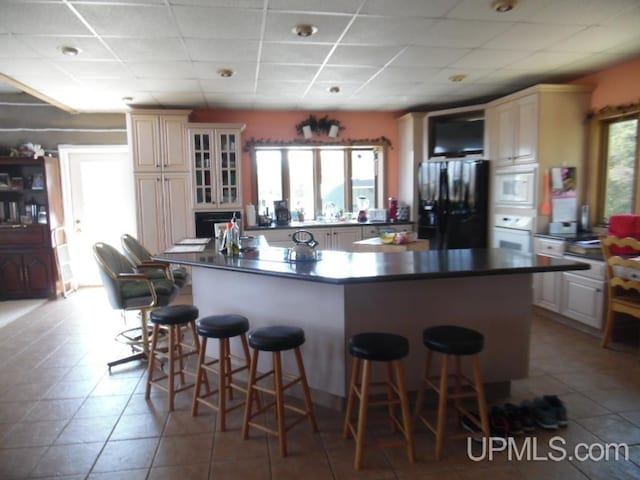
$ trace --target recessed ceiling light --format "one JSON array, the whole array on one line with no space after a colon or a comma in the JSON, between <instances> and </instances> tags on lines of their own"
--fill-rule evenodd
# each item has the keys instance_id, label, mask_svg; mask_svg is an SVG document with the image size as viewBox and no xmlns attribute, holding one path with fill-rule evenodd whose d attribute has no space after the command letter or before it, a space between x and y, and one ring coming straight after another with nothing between
<instances>
[{"instance_id":1,"label":"recessed ceiling light","mask_svg":"<svg viewBox=\"0 0 640 480\"><path fill-rule=\"evenodd\" d=\"M501 13L507 12L512 10L518 2L518 0L494 0L491 6L494 11Z\"/></svg>"},{"instance_id":2,"label":"recessed ceiling light","mask_svg":"<svg viewBox=\"0 0 640 480\"><path fill-rule=\"evenodd\" d=\"M219 69L217 72L220 77L224 78L228 78L233 76L235 72L233 70L229 69Z\"/></svg>"},{"instance_id":3,"label":"recessed ceiling light","mask_svg":"<svg viewBox=\"0 0 640 480\"><path fill-rule=\"evenodd\" d=\"M340 87L338 86L333 86L329 88L329 92L335 94L339 93L340 91Z\"/></svg>"},{"instance_id":4,"label":"recessed ceiling light","mask_svg":"<svg viewBox=\"0 0 640 480\"><path fill-rule=\"evenodd\" d=\"M126 97L122 97L122 100L125 104L129 104L133 102L133 97L127 96Z\"/></svg>"},{"instance_id":5,"label":"recessed ceiling light","mask_svg":"<svg viewBox=\"0 0 640 480\"><path fill-rule=\"evenodd\" d=\"M456 74L451 76L447 78L452 82L461 82L467 78L467 75L463 74Z\"/></svg>"},{"instance_id":6,"label":"recessed ceiling light","mask_svg":"<svg viewBox=\"0 0 640 480\"><path fill-rule=\"evenodd\" d=\"M71 46L59 46L58 48L63 55L68 56L76 56L80 54L81 50L78 48Z\"/></svg>"},{"instance_id":7,"label":"recessed ceiling light","mask_svg":"<svg viewBox=\"0 0 640 480\"><path fill-rule=\"evenodd\" d=\"M319 30L316 26L308 24L300 24L295 26L292 30L297 36L305 38L313 35Z\"/></svg>"}]
</instances>

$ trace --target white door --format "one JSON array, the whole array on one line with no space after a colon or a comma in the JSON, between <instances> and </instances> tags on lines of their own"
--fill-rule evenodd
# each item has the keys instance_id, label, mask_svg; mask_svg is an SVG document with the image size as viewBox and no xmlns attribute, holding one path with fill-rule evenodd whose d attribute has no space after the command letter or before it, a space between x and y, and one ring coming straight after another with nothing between
<instances>
[{"instance_id":1,"label":"white door","mask_svg":"<svg viewBox=\"0 0 640 480\"><path fill-rule=\"evenodd\" d=\"M120 250L120 236L124 233L136 234L135 202L132 166L127 146L59 146L63 175L63 194L65 206L65 225L67 233L73 272L79 286L101 285L98 269L92 255L92 245L97 242L105 242Z\"/></svg>"}]
</instances>

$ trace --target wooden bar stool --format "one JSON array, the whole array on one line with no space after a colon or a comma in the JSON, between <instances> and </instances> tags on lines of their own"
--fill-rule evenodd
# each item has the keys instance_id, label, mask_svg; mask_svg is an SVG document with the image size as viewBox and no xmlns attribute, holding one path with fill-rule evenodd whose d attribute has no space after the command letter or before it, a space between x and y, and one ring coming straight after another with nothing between
<instances>
[{"instance_id":1,"label":"wooden bar stool","mask_svg":"<svg viewBox=\"0 0 640 480\"><path fill-rule=\"evenodd\" d=\"M199 340L196 330L195 322L199 313L197 307L190 305L172 305L159 308L150 313L150 321L153 325L151 349L149 355L148 373L145 398L149 399L152 385L169 393L169 411L173 411L175 406L175 394L194 386L194 383L185 384L185 374L196 376L195 373L185 368L185 359L193 355L197 355L200 349ZM159 361L162 370L163 359L168 361L168 373L154 378L155 363ZM159 345L161 328L167 331L168 343L166 347ZM185 343L183 328L190 328L192 336L192 343ZM176 388L175 383L176 374L180 376L181 388ZM179 369L174 365L179 362Z\"/></svg>"},{"instance_id":2,"label":"wooden bar stool","mask_svg":"<svg viewBox=\"0 0 640 480\"><path fill-rule=\"evenodd\" d=\"M407 356L409 351L409 342L405 337L388 333L368 332L352 336L349 340L349 352L354 357L343 432L345 439L352 435L356 441L354 469L361 470L364 447L406 447L410 463L415 463L415 449L412 428L412 424L404 375L404 369L401 359ZM365 437L368 418L368 408L372 406L384 406L388 406L388 414L394 430L402 433L404 440L381 442L365 445ZM373 362L384 362L386 367L386 382L371 382ZM370 398L372 387L386 387L386 399L372 401ZM356 427L351 419L356 397L360 401ZM396 417L395 408L400 405L401 419ZM395 382L392 380L395 372Z\"/></svg>"},{"instance_id":3,"label":"wooden bar stool","mask_svg":"<svg viewBox=\"0 0 640 480\"><path fill-rule=\"evenodd\" d=\"M318 431L309 389L307 381L300 347L305 341L304 330L298 327L282 326L270 326L256 329L249 333L249 343L252 349L247 399L245 405L245 413L242 432L242 438L247 440L250 425L278 437L281 457L287 457L287 448L286 433L294 426L308 418L314 433ZM281 357L281 352L294 349L299 375L287 383L283 383L283 375ZM304 410L293 405L285 403L284 392L298 383L302 386L305 406ZM258 358L260 351L272 352L273 369L258 376L257 371ZM275 408L275 415L277 423L277 431L253 420L257 416L272 408ZM253 409L254 401L258 395L258 391L274 396L274 401ZM285 425L285 410L293 411L299 416L288 425ZM270 388L257 383L272 375L274 387Z\"/></svg>"},{"instance_id":4,"label":"wooden bar stool","mask_svg":"<svg viewBox=\"0 0 640 480\"><path fill-rule=\"evenodd\" d=\"M196 322L197 332L200 336L200 349L192 409L192 415L196 417L200 403L218 412L218 420L221 432L226 430L226 417L227 413L242 407L246 398L247 389L233 380L233 375L250 368L250 356L246 333L249 329L249 322L247 318L241 315L229 314L227 315L214 315L203 318ZM241 342L244 355L241 365L234 368L231 362L232 358L230 347L230 339L238 336ZM206 359L206 346L209 338L218 339L219 347L219 353L218 358L208 361ZM208 379L208 372L218 375L218 386L217 390L211 390ZM242 398L233 405L228 402L233 400L233 389L243 392ZM208 398L217 394L217 402L213 402ZM205 392L200 393L204 383Z\"/></svg>"},{"instance_id":5,"label":"wooden bar stool","mask_svg":"<svg viewBox=\"0 0 640 480\"><path fill-rule=\"evenodd\" d=\"M436 444L435 455L436 460L441 460L444 444L448 402L452 399L459 417L464 416L478 428L479 432L468 432L449 435L448 438L489 437L490 433L486 401L479 355L484 346L484 338L482 334L474 330L457 326L436 326L428 328L423 331L423 342L427 350L424 369L424 377L419 390L416 405L416 415L436 436ZM432 388L439 397L438 401L437 420L435 425L426 418L422 411L422 407L425 391ZM429 371L433 352L443 353L440 377L429 377ZM474 380L472 381L461 373L461 360L462 356L471 356ZM460 399L476 397L479 414L479 418L462 406ZM451 356L455 357L454 391L450 393L449 376L449 361Z\"/></svg>"}]
</instances>

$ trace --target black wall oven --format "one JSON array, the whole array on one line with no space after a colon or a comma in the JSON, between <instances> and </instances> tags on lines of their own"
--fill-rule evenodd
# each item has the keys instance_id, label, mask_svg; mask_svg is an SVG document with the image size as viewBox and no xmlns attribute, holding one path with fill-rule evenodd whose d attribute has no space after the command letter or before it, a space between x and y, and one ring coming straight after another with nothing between
<instances>
[{"instance_id":1,"label":"black wall oven","mask_svg":"<svg viewBox=\"0 0 640 480\"><path fill-rule=\"evenodd\" d=\"M241 216L242 212L238 210L239 211L227 211L205 212L195 212L195 230L197 238L212 238L216 236L215 231L215 225L221 223L227 223L233 218L234 214L241 232L242 232L242 218Z\"/></svg>"}]
</instances>

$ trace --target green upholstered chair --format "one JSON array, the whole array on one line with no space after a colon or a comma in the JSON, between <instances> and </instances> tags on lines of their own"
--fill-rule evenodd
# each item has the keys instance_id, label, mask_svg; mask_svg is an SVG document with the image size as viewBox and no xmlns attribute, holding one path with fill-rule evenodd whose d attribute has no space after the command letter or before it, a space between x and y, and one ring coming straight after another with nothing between
<instances>
[{"instance_id":1,"label":"green upholstered chair","mask_svg":"<svg viewBox=\"0 0 640 480\"><path fill-rule=\"evenodd\" d=\"M154 261L150 252L135 238L128 234L122 234L121 241L122 248L126 256L135 266L140 267L156 265L162 262ZM190 282L190 276L187 269L183 267L170 266L170 273L179 289ZM164 272L158 272L154 273L148 273L156 278L158 274L164 277Z\"/></svg>"},{"instance_id":2,"label":"green upholstered chair","mask_svg":"<svg viewBox=\"0 0 640 480\"><path fill-rule=\"evenodd\" d=\"M113 361L108 363L109 368L129 361L147 358L150 342L149 336L148 315L153 308L168 305L177 296L179 289L172 279L163 276L159 277L157 267L150 268L153 277L144 273L145 267L137 268L121 253L113 247L105 243L99 242L93 245L94 257L99 267L99 272L111 306L123 312L136 310L140 312L140 326L119 332L116 337L117 341L131 346L134 353L127 357Z\"/></svg>"}]
</instances>

